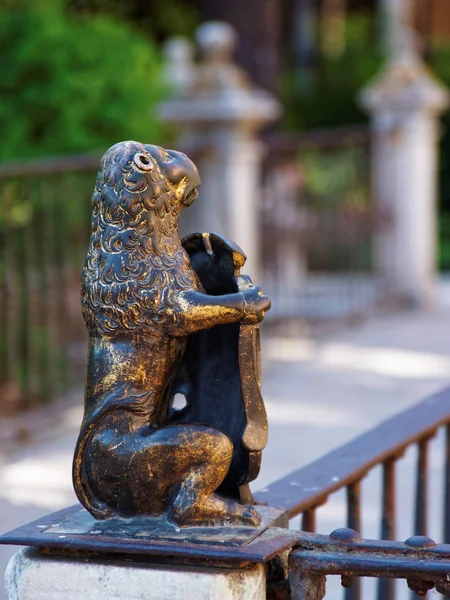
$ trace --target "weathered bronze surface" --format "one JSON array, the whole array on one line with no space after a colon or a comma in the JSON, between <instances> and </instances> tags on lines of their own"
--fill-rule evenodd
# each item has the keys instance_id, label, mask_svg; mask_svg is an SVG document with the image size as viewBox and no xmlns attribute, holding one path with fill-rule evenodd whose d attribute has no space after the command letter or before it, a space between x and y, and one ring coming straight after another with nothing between
<instances>
[{"instance_id":1,"label":"weathered bronze surface","mask_svg":"<svg viewBox=\"0 0 450 600\"><path fill-rule=\"evenodd\" d=\"M228 543L236 529L240 534L241 527L229 527L228 540L217 536L225 527L202 528L201 539L188 534L191 527L187 529L184 539L170 540L170 523L166 522L165 539L161 538L134 536L134 521L141 522L145 518L139 517L126 521L126 534L119 537L111 535L108 524L116 522L116 518L96 522L98 526L85 533L57 532L58 526L62 527L80 512L80 505L76 505L43 517L0 536L0 545L7 544L39 547L42 552L83 556L101 555L112 560L130 557L134 560L173 562L177 564L196 563L220 566L244 567L249 564L269 561L275 556L287 549L292 548L298 533L277 527L287 527L285 513L279 516L279 511L271 509L276 518L268 529L261 533L261 528L246 527L249 539L242 543ZM181 537L186 528L179 527ZM263 522L270 513L263 513ZM191 528L198 532L200 528Z\"/></svg>"},{"instance_id":2,"label":"weathered bronze surface","mask_svg":"<svg viewBox=\"0 0 450 600\"><path fill-rule=\"evenodd\" d=\"M261 452L267 442L267 422L259 387L259 350L257 325L271 305L269 299L239 271L246 258L237 247L216 235L194 234L181 243L178 232L179 213L195 200L200 179L195 165L182 153L134 142L123 142L112 147L103 157L93 197L92 235L82 278L82 308L89 335L89 347L85 394L85 413L75 453L73 471L74 488L82 504L97 519L143 516L164 517L181 526L259 526L261 519L253 505L248 483L258 475ZM172 411L173 397L178 391L186 395L186 408Z\"/></svg>"},{"instance_id":3,"label":"weathered bronze surface","mask_svg":"<svg viewBox=\"0 0 450 600\"><path fill-rule=\"evenodd\" d=\"M84 509L78 511L56 524L45 529L46 533L58 536L77 535L86 535L111 539L115 538L146 541L144 540L190 543L210 545L237 546L245 546L262 534L269 527L276 526L284 511L269 507L258 507L261 515L261 523L259 527L248 526L192 527L180 527L167 521L164 515L157 517L136 516L131 519L124 519L120 517L114 517L101 521L96 519Z\"/></svg>"}]
</instances>

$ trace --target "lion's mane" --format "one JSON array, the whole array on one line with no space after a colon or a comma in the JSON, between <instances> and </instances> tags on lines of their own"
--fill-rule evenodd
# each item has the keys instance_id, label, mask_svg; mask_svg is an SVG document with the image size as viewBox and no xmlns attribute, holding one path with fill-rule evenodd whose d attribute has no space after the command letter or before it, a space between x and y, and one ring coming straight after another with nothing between
<instances>
[{"instance_id":1,"label":"lion's mane","mask_svg":"<svg viewBox=\"0 0 450 600\"><path fill-rule=\"evenodd\" d=\"M175 292L199 287L198 280L179 241L178 235L179 203L178 192L164 177L158 164L149 172L141 172L133 166L133 157L136 152L145 152L145 146L136 142L124 142L115 145L106 152L102 159L92 200L92 226L90 242L82 277L82 301L83 315L90 334L100 333L109 335L142 330L158 321L177 318L173 296Z\"/></svg>"}]
</instances>

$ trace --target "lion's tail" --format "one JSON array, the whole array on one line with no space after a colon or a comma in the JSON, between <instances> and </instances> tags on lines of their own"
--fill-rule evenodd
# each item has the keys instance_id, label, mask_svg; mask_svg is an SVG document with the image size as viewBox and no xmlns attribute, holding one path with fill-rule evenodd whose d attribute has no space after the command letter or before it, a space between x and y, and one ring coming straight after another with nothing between
<instances>
[{"instance_id":1,"label":"lion's tail","mask_svg":"<svg viewBox=\"0 0 450 600\"><path fill-rule=\"evenodd\" d=\"M104 418L121 406L128 404L132 398L127 398L127 392L129 388L129 383L123 383L119 388L105 395L96 409L89 413L83 422L75 449L72 473L74 490L81 504L98 520L104 520L114 514L107 504L95 496L91 491L88 484L85 469L85 452L86 446L93 432Z\"/></svg>"},{"instance_id":2,"label":"lion's tail","mask_svg":"<svg viewBox=\"0 0 450 600\"><path fill-rule=\"evenodd\" d=\"M92 494L86 481L84 465L84 454L87 443L92 433L99 423L99 419L82 428L76 446L73 462L73 468L72 472L73 478L73 485L77 496L81 504L98 520L103 520L113 515L111 510L106 504ZM108 414L107 412L102 418Z\"/></svg>"}]
</instances>

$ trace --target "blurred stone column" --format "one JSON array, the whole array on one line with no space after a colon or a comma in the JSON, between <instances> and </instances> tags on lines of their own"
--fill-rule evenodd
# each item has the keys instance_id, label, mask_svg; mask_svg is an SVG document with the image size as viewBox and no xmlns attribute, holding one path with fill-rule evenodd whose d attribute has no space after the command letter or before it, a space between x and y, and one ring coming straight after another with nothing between
<instances>
[{"instance_id":1,"label":"blurred stone column","mask_svg":"<svg viewBox=\"0 0 450 600\"><path fill-rule=\"evenodd\" d=\"M185 89L187 88L192 80L194 67L193 58L193 47L189 39L178 36L169 39L164 45L163 50L165 58L165 78L168 84L175 93L179 94L183 94Z\"/></svg>"},{"instance_id":2,"label":"blurred stone column","mask_svg":"<svg viewBox=\"0 0 450 600\"><path fill-rule=\"evenodd\" d=\"M439 116L448 105L448 93L431 75L417 51L413 32L410 26L409 0L385 0L390 21L389 59L383 71L362 93L362 102L372 115L372 194L378 214L383 220L376 235L374 253L375 264L378 274L387 285L389 291L414 306L432 307L436 298L436 229L437 153L439 137Z\"/></svg>"},{"instance_id":3,"label":"blurred stone column","mask_svg":"<svg viewBox=\"0 0 450 600\"><path fill-rule=\"evenodd\" d=\"M245 73L234 62L233 55L237 41L236 33L231 26L223 22L208 22L199 27L196 33L196 40L201 60L193 71L191 82L173 98L160 106L160 115L162 119L174 125L178 130L179 145L190 154L199 167L202 183L196 203L183 213L181 229L183 234L192 231L206 231L221 234L234 241L242 247L248 258L246 271L256 279L259 271L259 219L261 160L261 148L256 134L267 124L277 119L281 112L279 103L270 93L252 87Z\"/></svg>"},{"instance_id":4,"label":"blurred stone column","mask_svg":"<svg viewBox=\"0 0 450 600\"><path fill-rule=\"evenodd\" d=\"M413 0L379 0L381 9L383 25L383 44L388 55L393 55L397 50L399 42L399 36L403 35L402 32L405 28L412 34L413 22L413 14L414 4Z\"/></svg>"}]
</instances>

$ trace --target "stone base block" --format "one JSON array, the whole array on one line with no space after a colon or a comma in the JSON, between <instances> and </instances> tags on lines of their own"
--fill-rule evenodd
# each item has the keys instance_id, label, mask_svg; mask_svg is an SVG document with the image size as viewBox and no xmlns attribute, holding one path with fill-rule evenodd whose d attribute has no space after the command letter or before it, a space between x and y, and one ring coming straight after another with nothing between
<instances>
[{"instance_id":1,"label":"stone base block","mask_svg":"<svg viewBox=\"0 0 450 600\"><path fill-rule=\"evenodd\" d=\"M124 561L124 562L51 556L41 555L35 548L25 548L17 553L11 560L6 571L6 587L9 600L191 600L264 600L266 596L265 570L262 564L245 569L225 569L158 565Z\"/></svg>"}]
</instances>

